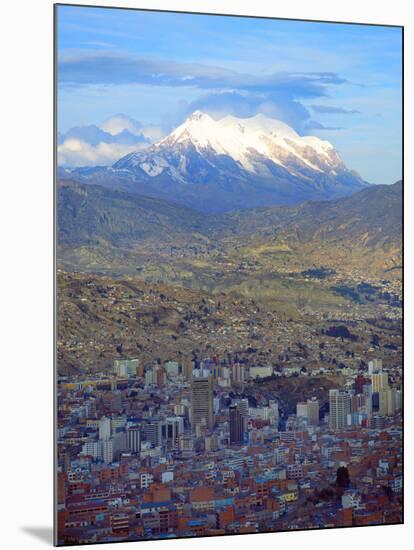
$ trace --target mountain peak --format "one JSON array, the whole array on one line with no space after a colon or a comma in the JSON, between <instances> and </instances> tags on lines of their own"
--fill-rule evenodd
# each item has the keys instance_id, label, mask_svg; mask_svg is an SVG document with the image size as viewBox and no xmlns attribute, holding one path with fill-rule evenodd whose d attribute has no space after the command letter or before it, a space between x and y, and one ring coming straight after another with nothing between
<instances>
[{"instance_id":1,"label":"mountain peak","mask_svg":"<svg viewBox=\"0 0 414 550\"><path fill-rule=\"evenodd\" d=\"M196 110L179 126L168 136L155 145L158 147L171 147L179 144L192 145L199 153L207 150L219 155L225 155L231 158L245 170L256 173L258 168L257 161L260 157L262 163L264 159L270 160L276 165L284 167L292 174L296 174L304 169L320 172L337 168L343 163L330 143L321 140L315 136L300 137L296 131L287 124L279 120L268 117L261 112L250 118L240 118L230 115L217 120L200 110Z\"/></svg>"},{"instance_id":2,"label":"mountain peak","mask_svg":"<svg viewBox=\"0 0 414 550\"><path fill-rule=\"evenodd\" d=\"M331 144L314 136L301 136L286 123L260 114L247 118L240 118L229 115L217 120L201 110L196 110L166 137L147 148L122 158L113 166L114 170L128 171L149 185L159 186L174 195L173 186L178 185L177 193L190 194L205 193L231 195L238 204L244 205L238 193L246 197L246 202L250 205L253 194L258 205L266 201L264 197L271 196L271 202L296 203L306 199L314 200L342 196L364 187L365 183L358 175L347 168ZM202 189L195 189L201 185Z\"/></svg>"},{"instance_id":3,"label":"mountain peak","mask_svg":"<svg viewBox=\"0 0 414 550\"><path fill-rule=\"evenodd\" d=\"M188 118L187 116L186 122L189 121L199 121L209 119L211 120L211 117L207 114L200 110L195 110Z\"/></svg>"},{"instance_id":4,"label":"mountain peak","mask_svg":"<svg viewBox=\"0 0 414 550\"><path fill-rule=\"evenodd\" d=\"M207 147L214 136L218 134L217 122L207 114L199 110L196 110L180 125L167 136L157 143L156 146L162 146L175 144L185 142L191 142L199 147Z\"/></svg>"}]
</instances>

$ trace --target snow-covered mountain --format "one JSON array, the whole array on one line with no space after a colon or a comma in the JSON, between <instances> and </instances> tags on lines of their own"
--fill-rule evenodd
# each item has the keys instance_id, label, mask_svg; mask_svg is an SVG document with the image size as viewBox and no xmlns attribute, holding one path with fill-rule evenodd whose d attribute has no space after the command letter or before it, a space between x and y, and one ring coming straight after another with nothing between
<instances>
[{"instance_id":1,"label":"snow-covered mountain","mask_svg":"<svg viewBox=\"0 0 414 550\"><path fill-rule=\"evenodd\" d=\"M97 183L113 186L118 179L122 188L164 198L203 210L219 211L273 204L295 204L308 200L330 199L351 194L367 185L360 176L347 168L331 144L314 136L301 136L285 123L259 114L250 118L237 118L229 115L217 121L201 111L196 111L165 138L145 148L126 155L103 173L93 173Z\"/></svg>"},{"instance_id":2,"label":"snow-covered mountain","mask_svg":"<svg viewBox=\"0 0 414 550\"><path fill-rule=\"evenodd\" d=\"M198 172L191 169L191 159L187 156L192 153L203 157L212 168L223 167L223 156L236 163L238 169L260 176L272 176L272 167L269 163L295 177L310 179L312 173L321 174L337 177L342 172L350 173L331 144L314 136L301 137L290 127L281 121L269 118L261 114L245 119L227 116L217 121L201 111L196 111L169 135L145 150L127 155L114 165L114 169L125 169L144 173L151 177L166 173L173 179L183 183L193 184L203 182L206 175L202 169ZM354 172L355 179L362 181Z\"/></svg>"}]
</instances>

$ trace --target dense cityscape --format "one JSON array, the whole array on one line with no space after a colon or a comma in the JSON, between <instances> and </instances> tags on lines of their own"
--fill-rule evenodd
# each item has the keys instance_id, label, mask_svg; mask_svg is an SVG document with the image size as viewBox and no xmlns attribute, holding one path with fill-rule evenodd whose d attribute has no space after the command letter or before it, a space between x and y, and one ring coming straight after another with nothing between
<instances>
[{"instance_id":1,"label":"dense cityscape","mask_svg":"<svg viewBox=\"0 0 414 550\"><path fill-rule=\"evenodd\" d=\"M242 397L246 386L284 375L270 367L250 366L213 356L201 360L173 361L145 365L137 358L115 359L112 374L96 376L92 379L60 379L58 385L59 421L58 444L58 515L59 541L63 544L194 536L393 523L402 521L402 490L401 369L385 369L381 359L371 359L364 370L349 367L342 371L343 385L329 390L325 407L314 397L296 404L296 414L281 414L278 401L267 397L265 391L260 399Z\"/></svg>"}]
</instances>

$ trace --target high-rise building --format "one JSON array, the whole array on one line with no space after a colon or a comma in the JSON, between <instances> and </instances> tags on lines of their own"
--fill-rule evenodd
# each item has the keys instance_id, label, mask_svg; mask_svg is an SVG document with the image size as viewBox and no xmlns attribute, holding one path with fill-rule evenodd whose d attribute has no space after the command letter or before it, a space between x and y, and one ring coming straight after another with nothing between
<instances>
[{"instance_id":1,"label":"high-rise building","mask_svg":"<svg viewBox=\"0 0 414 550\"><path fill-rule=\"evenodd\" d=\"M296 414L298 418L308 419L308 407L306 402L298 402L296 408Z\"/></svg>"},{"instance_id":2,"label":"high-rise building","mask_svg":"<svg viewBox=\"0 0 414 550\"><path fill-rule=\"evenodd\" d=\"M156 377L156 373L155 368L151 367L152 368L148 368L145 372L145 385L156 385L157 380Z\"/></svg>"},{"instance_id":3,"label":"high-rise building","mask_svg":"<svg viewBox=\"0 0 414 550\"><path fill-rule=\"evenodd\" d=\"M132 426L128 428L127 433L127 445L128 449L132 451L132 452L139 453L141 448L141 434L139 426Z\"/></svg>"},{"instance_id":4,"label":"high-rise building","mask_svg":"<svg viewBox=\"0 0 414 550\"><path fill-rule=\"evenodd\" d=\"M162 422L155 420L154 421L146 423L142 426L142 436L143 440L151 443L155 447L160 447L162 440Z\"/></svg>"},{"instance_id":5,"label":"high-rise building","mask_svg":"<svg viewBox=\"0 0 414 550\"><path fill-rule=\"evenodd\" d=\"M200 423L206 425L209 429L213 428L214 423L213 404L213 380L211 376L205 377L196 377L191 380L191 424L194 430L196 424Z\"/></svg>"},{"instance_id":6,"label":"high-rise building","mask_svg":"<svg viewBox=\"0 0 414 550\"><path fill-rule=\"evenodd\" d=\"M344 428L347 424L347 416L351 411L351 395L345 390L331 389L329 392L329 427L334 430Z\"/></svg>"},{"instance_id":7,"label":"high-rise building","mask_svg":"<svg viewBox=\"0 0 414 550\"><path fill-rule=\"evenodd\" d=\"M243 443L244 438L245 424L245 420L241 411L238 405L231 405L229 410L230 445L237 445Z\"/></svg>"},{"instance_id":8,"label":"high-rise building","mask_svg":"<svg viewBox=\"0 0 414 550\"><path fill-rule=\"evenodd\" d=\"M275 400L269 400L269 419L271 424L278 427L279 423L279 406L277 401Z\"/></svg>"},{"instance_id":9,"label":"high-rise building","mask_svg":"<svg viewBox=\"0 0 414 550\"><path fill-rule=\"evenodd\" d=\"M161 424L161 435L163 443L165 443L169 446L174 446L178 440L178 436L184 432L184 422L182 417L177 416L175 417L168 417L163 420Z\"/></svg>"},{"instance_id":10,"label":"high-rise building","mask_svg":"<svg viewBox=\"0 0 414 550\"><path fill-rule=\"evenodd\" d=\"M205 437L205 442L204 440L205 448L206 452L210 452L217 451L218 447L218 440L217 436L213 435L209 435Z\"/></svg>"},{"instance_id":11,"label":"high-rise building","mask_svg":"<svg viewBox=\"0 0 414 550\"><path fill-rule=\"evenodd\" d=\"M298 402L296 408L296 415L298 419L306 420L307 424L310 426L319 426L319 402L316 398L312 398L307 400L307 402Z\"/></svg>"},{"instance_id":12,"label":"high-rise building","mask_svg":"<svg viewBox=\"0 0 414 550\"><path fill-rule=\"evenodd\" d=\"M174 406L174 414L177 416L185 416L186 412L186 407L183 403L179 403L175 405Z\"/></svg>"},{"instance_id":13,"label":"high-rise building","mask_svg":"<svg viewBox=\"0 0 414 550\"><path fill-rule=\"evenodd\" d=\"M193 370L194 366L192 360L189 358L188 358L184 360L183 365L183 373L186 380L191 381L192 377Z\"/></svg>"},{"instance_id":14,"label":"high-rise building","mask_svg":"<svg viewBox=\"0 0 414 550\"><path fill-rule=\"evenodd\" d=\"M135 377L140 363L138 359L115 359L113 365L115 373L120 377Z\"/></svg>"},{"instance_id":15,"label":"high-rise building","mask_svg":"<svg viewBox=\"0 0 414 550\"><path fill-rule=\"evenodd\" d=\"M99 439L102 440L108 440L111 436L111 419L106 417L103 417L99 422Z\"/></svg>"},{"instance_id":16,"label":"high-rise building","mask_svg":"<svg viewBox=\"0 0 414 550\"><path fill-rule=\"evenodd\" d=\"M378 392L379 398L379 414L383 416L390 416L394 414L396 409L396 394L395 389L389 388L387 389L381 390Z\"/></svg>"},{"instance_id":17,"label":"high-rise building","mask_svg":"<svg viewBox=\"0 0 414 550\"><path fill-rule=\"evenodd\" d=\"M85 455L93 457L95 459L101 458L102 454L102 441L98 440L99 441L89 441L84 444L82 449L82 453Z\"/></svg>"},{"instance_id":18,"label":"high-rise building","mask_svg":"<svg viewBox=\"0 0 414 550\"><path fill-rule=\"evenodd\" d=\"M104 463L108 464L113 462L117 457L122 449L126 447L125 433L119 433L112 437L102 441L102 458Z\"/></svg>"},{"instance_id":19,"label":"high-rise building","mask_svg":"<svg viewBox=\"0 0 414 550\"><path fill-rule=\"evenodd\" d=\"M246 422L247 424L249 407L248 399L244 398L237 401L237 406L242 415Z\"/></svg>"},{"instance_id":20,"label":"high-rise building","mask_svg":"<svg viewBox=\"0 0 414 550\"><path fill-rule=\"evenodd\" d=\"M308 399L307 404L307 414L308 424L312 426L318 426L319 424L319 402L315 397L311 399Z\"/></svg>"},{"instance_id":21,"label":"high-rise building","mask_svg":"<svg viewBox=\"0 0 414 550\"><path fill-rule=\"evenodd\" d=\"M234 382L236 383L240 383L244 382L245 378L245 368L239 363L235 363L232 367L232 377Z\"/></svg>"},{"instance_id":22,"label":"high-rise building","mask_svg":"<svg viewBox=\"0 0 414 550\"><path fill-rule=\"evenodd\" d=\"M369 384L365 384L363 387L363 394L365 397L365 410L368 415L371 415L373 410L372 403L372 385L370 382Z\"/></svg>"},{"instance_id":23,"label":"high-rise building","mask_svg":"<svg viewBox=\"0 0 414 550\"><path fill-rule=\"evenodd\" d=\"M213 399L213 411L215 415L219 413L220 409L220 398L219 396L215 396Z\"/></svg>"},{"instance_id":24,"label":"high-rise building","mask_svg":"<svg viewBox=\"0 0 414 550\"><path fill-rule=\"evenodd\" d=\"M119 431L124 429L126 425L126 421L127 421L125 416L116 416L111 419L111 434L113 435Z\"/></svg>"},{"instance_id":25,"label":"high-rise building","mask_svg":"<svg viewBox=\"0 0 414 550\"><path fill-rule=\"evenodd\" d=\"M110 439L103 440L102 443L102 458L105 464L109 464L113 461L114 457L114 442L113 438L108 438Z\"/></svg>"},{"instance_id":26,"label":"high-rise building","mask_svg":"<svg viewBox=\"0 0 414 550\"><path fill-rule=\"evenodd\" d=\"M382 370L383 363L381 359L374 359L368 362L368 374L371 375L375 373L381 372Z\"/></svg>"},{"instance_id":27,"label":"high-rise building","mask_svg":"<svg viewBox=\"0 0 414 550\"><path fill-rule=\"evenodd\" d=\"M162 387L166 384L166 373L163 367L160 367L156 369L156 382L157 386L161 388Z\"/></svg>"},{"instance_id":28,"label":"high-rise building","mask_svg":"<svg viewBox=\"0 0 414 550\"><path fill-rule=\"evenodd\" d=\"M86 405L86 414L87 418L91 419L95 419L97 414L97 412L96 403L94 399L93 401L89 401Z\"/></svg>"},{"instance_id":29,"label":"high-rise building","mask_svg":"<svg viewBox=\"0 0 414 550\"><path fill-rule=\"evenodd\" d=\"M167 361L164 366L164 368L168 376L177 377L180 373L180 366L178 362L176 361Z\"/></svg>"},{"instance_id":30,"label":"high-rise building","mask_svg":"<svg viewBox=\"0 0 414 550\"><path fill-rule=\"evenodd\" d=\"M395 408L396 410L400 410L402 408L403 402L402 391L398 389L396 390L395 391Z\"/></svg>"},{"instance_id":31,"label":"high-rise building","mask_svg":"<svg viewBox=\"0 0 414 550\"><path fill-rule=\"evenodd\" d=\"M354 396L353 397L355 398L354 401L356 407L355 411L360 412L365 406L366 408L366 395L365 395L362 393Z\"/></svg>"},{"instance_id":32,"label":"high-rise building","mask_svg":"<svg viewBox=\"0 0 414 550\"><path fill-rule=\"evenodd\" d=\"M117 413L121 412L123 405L122 394L119 390L115 390L117 391L112 392L110 400L110 406L111 412L116 413Z\"/></svg>"},{"instance_id":33,"label":"high-rise building","mask_svg":"<svg viewBox=\"0 0 414 550\"><path fill-rule=\"evenodd\" d=\"M354 394L352 394L351 397L351 412L354 413L358 411L358 396Z\"/></svg>"},{"instance_id":34,"label":"high-rise building","mask_svg":"<svg viewBox=\"0 0 414 550\"><path fill-rule=\"evenodd\" d=\"M361 374L358 374L354 380L354 384L355 394L362 394L363 392L363 386L370 381L370 380Z\"/></svg>"},{"instance_id":35,"label":"high-rise building","mask_svg":"<svg viewBox=\"0 0 414 550\"><path fill-rule=\"evenodd\" d=\"M380 372L376 373L373 373L371 376L372 389L373 393L379 392L383 390L388 389L388 373L384 372Z\"/></svg>"}]
</instances>

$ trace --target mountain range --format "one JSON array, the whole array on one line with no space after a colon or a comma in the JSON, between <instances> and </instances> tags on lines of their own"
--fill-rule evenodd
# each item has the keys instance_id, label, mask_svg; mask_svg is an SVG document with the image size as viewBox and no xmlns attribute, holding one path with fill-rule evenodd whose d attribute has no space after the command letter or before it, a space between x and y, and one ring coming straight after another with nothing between
<instances>
[{"instance_id":1,"label":"mountain range","mask_svg":"<svg viewBox=\"0 0 414 550\"><path fill-rule=\"evenodd\" d=\"M211 215L159 199L93 185L63 181L58 186L58 260L64 268L115 273L136 272L136 268L144 262L176 264L178 260L170 254L171 250L182 250L180 263L188 266L196 259L213 263L221 255L239 259L258 256L273 269L277 269L294 258L299 269L320 265L339 270L352 270L357 266L368 274L381 275L398 268L395 274L399 276L401 264L402 206L402 184L370 186L350 196L331 201L309 202L289 207L271 206Z\"/></svg>"},{"instance_id":2,"label":"mountain range","mask_svg":"<svg viewBox=\"0 0 414 550\"><path fill-rule=\"evenodd\" d=\"M296 205L308 200L329 200L353 194L369 185L355 171L348 169L332 145L314 136L301 136L285 123L259 114L250 118L240 118L229 116L216 120L202 111L196 111L166 137L157 142L130 153L120 159L110 167L60 168L59 173L60 179L69 179L84 183L94 184L162 199L189 207L207 213L215 213L267 205Z\"/></svg>"}]
</instances>

